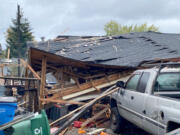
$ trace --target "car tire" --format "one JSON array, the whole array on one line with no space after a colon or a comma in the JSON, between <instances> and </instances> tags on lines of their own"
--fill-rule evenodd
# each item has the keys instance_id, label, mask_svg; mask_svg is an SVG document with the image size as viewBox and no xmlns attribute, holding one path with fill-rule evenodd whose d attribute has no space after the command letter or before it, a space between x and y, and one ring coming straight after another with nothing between
<instances>
[{"instance_id":1,"label":"car tire","mask_svg":"<svg viewBox=\"0 0 180 135\"><path fill-rule=\"evenodd\" d=\"M123 126L124 120L119 114L117 107L114 107L112 108L111 109L110 124L110 126L111 130L115 133L120 133L124 130L123 129L124 124Z\"/></svg>"}]
</instances>

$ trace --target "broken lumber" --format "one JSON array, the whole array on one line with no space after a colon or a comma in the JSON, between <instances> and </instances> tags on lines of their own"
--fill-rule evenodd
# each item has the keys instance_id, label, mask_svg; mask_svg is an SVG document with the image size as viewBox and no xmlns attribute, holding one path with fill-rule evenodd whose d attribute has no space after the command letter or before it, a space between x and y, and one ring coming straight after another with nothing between
<instances>
[{"instance_id":1,"label":"broken lumber","mask_svg":"<svg viewBox=\"0 0 180 135\"><path fill-rule=\"evenodd\" d=\"M68 128L67 128L63 130L59 135L63 135L67 132Z\"/></svg>"},{"instance_id":2,"label":"broken lumber","mask_svg":"<svg viewBox=\"0 0 180 135\"><path fill-rule=\"evenodd\" d=\"M80 107L72 111L66 115L63 116L49 124L51 126L52 126L58 122L73 115L74 113L82 109L84 106L80 106ZM105 106L107 105L98 104L95 106Z\"/></svg>"},{"instance_id":3,"label":"broken lumber","mask_svg":"<svg viewBox=\"0 0 180 135\"><path fill-rule=\"evenodd\" d=\"M80 102L69 100L68 101L59 99L47 99L49 98L45 99L41 99L40 97L40 101L45 102L49 102L63 104L69 104L82 105L87 104L84 102ZM106 107L109 105L99 104L95 104L95 106L102 107Z\"/></svg>"},{"instance_id":4,"label":"broken lumber","mask_svg":"<svg viewBox=\"0 0 180 135\"><path fill-rule=\"evenodd\" d=\"M87 105L87 102L86 104L72 111L66 115L63 116L51 123L50 122L50 126L51 126L60 121L66 118L67 118L72 115L76 112L83 108L83 107ZM116 87L114 86L111 87L104 92L103 94L107 93L108 92L112 89ZM96 100L98 98L97 96ZM94 98L94 100L95 100L95 99Z\"/></svg>"},{"instance_id":5,"label":"broken lumber","mask_svg":"<svg viewBox=\"0 0 180 135\"><path fill-rule=\"evenodd\" d=\"M61 132L67 127L75 120L79 118L81 117L79 116L82 116L85 112L86 111L92 107L90 106L92 106L99 100L117 91L119 88L115 88L115 86L112 87L106 91L98 97L94 99L86 104L80 107L82 108L79 112L75 114L70 118L54 133L53 134L53 135L57 135Z\"/></svg>"},{"instance_id":6,"label":"broken lumber","mask_svg":"<svg viewBox=\"0 0 180 135\"><path fill-rule=\"evenodd\" d=\"M27 67L33 74L36 78L40 80L41 78L39 76L34 70L27 62L22 59L20 59L24 66L25 67Z\"/></svg>"},{"instance_id":7,"label":"broken lumber","mask_svg":"<svg viewBox=\"0 0 180 135\"><path fill-rule=\"evenodd\" d=\"M32 78L24 77L12 77L6 76L8 77L0 77L0 79L3 79L8 80L6 79L13 80L22 80L23 81L30 80L34 81L33 80L35 81L40 79L36 78Z\"/></svg>"},{"instance_id":8,"label":"broken lumber","mask_svg":"<svg viewBox=\"0 0 180 135\"><path fill-rule=\"evenodd\" d=\"M59 97L59 93L57 92L61 92L61 96L69 96L74 93L81 92L85 90L90 89L93 87L91 82L87 82L87 83L80 84L80 89L78 86L74 86L69 88L60 89L50 90L49 89L48 94L53 94L55 91L55 93L52 98L57 98ZM112 85L120 79L120 78L125 77L125 75L118 73L114 74L108 76L109 80L113 82L114 83L110 83L104 78L98 79L93 81L94 86L96 86L98 88L97 86L100 86L102 88L101 84L102 85L104 85L104 84L108 85L112 84ZM94 90L90 90L87 92L91 91L89 92L96 90L95 88L92 89ZM63 98L66 99L68 98ZM105 87L107 86L103 86ZM72 95L71 97L73 97Z\"/></svg>"},{"instance_id":9,"label":"broken lumber","mask_svg":"<svg viewBox=\"0 0 180 135\"><path fill-rule=\"evenodd\" d=\"M47 99L49 98L46 99L40 98L40 101L45 102L59 103L62 104L73 104L82 105L86 103L74 101L67 101L59 99Z\"/></svg>"},{"instance_id":10,"label":"broken lumber","mask_svg":"<svg viewBox=\"0 0 180 135\"><path fill-rule=\"evenodd\" d=\"M86 120L81 126L81 128L83 128L90 123L95 120L106 112L109 108L110 107L107 107L101 111L89 119Z\"/></svg>"},{"instance_id":11,"label":"broken lumber","mask_svg":"<svg viewBox=\"0 0 180 135\"><path fill-rule=\"evenodd\" d=\"M68 99L69 99L83 95L97 90L98 89L99 89L113 85L118 81L122 79L117 79L119 80L116 80L106 83L96 86L95 87L97 88L92 87L88 89L78 92L70 94L66 96L63 96L62 98L67 100Z\"/></svg>"},{"instance_id":12,"label":"broken lumber","mask_svg":"<svg viewBox=\"0 0 180 135\"><path fill-rule=\"evenodd\" d=\"M87 135L94 135L99 133L105 130L105 128L99 128L101 129L97 129L91 132L87 133Z\"/></svg>"}]
</instances>

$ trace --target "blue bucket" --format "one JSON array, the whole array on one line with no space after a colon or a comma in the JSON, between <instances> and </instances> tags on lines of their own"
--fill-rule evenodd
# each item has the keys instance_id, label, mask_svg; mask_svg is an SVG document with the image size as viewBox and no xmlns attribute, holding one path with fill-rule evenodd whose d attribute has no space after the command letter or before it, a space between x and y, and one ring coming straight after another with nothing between
<instances>
[{"instance_id":1,"label":"blue bucket","mask_svg":"<svg viewBox=\"0 0 180 135\"><path fill-rule=\"evenodd\" d=\"M13 120L15 113L15 111L17 107L17 103L15 98L13 97L0 97L0 125L2 125ZM2 131L0 131L0 135L3 135Z\"/></svg>"}]
</instances>

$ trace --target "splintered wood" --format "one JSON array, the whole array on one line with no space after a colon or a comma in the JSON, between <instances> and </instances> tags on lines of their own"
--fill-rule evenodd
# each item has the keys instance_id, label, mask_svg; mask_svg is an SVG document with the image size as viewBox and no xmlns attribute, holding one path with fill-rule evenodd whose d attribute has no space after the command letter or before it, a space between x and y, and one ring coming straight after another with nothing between
<instances>
[{"instance_id":1,"label":"splintered wood","mask_svg":"<svg viewBox=\"0 0 180 135\"><path fill-rule=\"evenodd\" d=\"M90 123L94 121L102 115L106 113L109 109L109 107L104 108L102 111L101 111L96 114L92 117L86 120L81 126L81 128L83 128L89 124Z\"/></svg>"},{"instance_id":2,"label":"splintered wood","mask_svg":"<svg viewBox=\"0 0 180 135\"><path fill-rule=\"evenodd\" d=\"M73 84L75 85L64 88L53 89L46 91L48 95L49 94L53 94L52 96L45 99L39 99L42 101L49 101L47 102L42 102L45 104L50 103L52 101L54 104L57 100L57 104L58 103L62 102L62 100L69 100L75 97L81 96L90 93L95 92L99 93L101 89L108 87L115 84L116 82L120 80L124 77L128 75L127 74L117 73L115 74L114 74L107 76L103 78L87 81L86 83L78 84L80 83ZM59 100L62 99L61 101ZM77 82L77 78L76 81ZM48 96L47 94L46 96Z\"/></svg>"},{"instance_id":3,"label":"splintered wood","mask_svg":"<svg viewBox=\"0 0 180 135\"><path fill-rule=\"evenodd\" d=\"M70 113L64 116L49 125L52 126L54 124L60 121L61 120L66 118L69 118L55 133L53 133L53 135L58 135L60 132L62 132L64 129L67 128L69 125L71 125L73 121L74 121L78 119L84 114L84 112L85 112L89 109L98 101L102 99L105 97L115 92L119 89L120 89L115 87L114 85L113 87L110 88L96 98L92 100L91 101L81 106L81 107L78 108L71 112ZM72 117L69 118L69 116L72 116ZM73 117L72 114L74 114ZM75 112L76 114L74 114ZM106 110L107 111L107 110ZM77 112L77 113L76 113ZM102 112L101 112L102 113ZM100 115L100 114L99 114Z\"/></svg>"}]
</instances>

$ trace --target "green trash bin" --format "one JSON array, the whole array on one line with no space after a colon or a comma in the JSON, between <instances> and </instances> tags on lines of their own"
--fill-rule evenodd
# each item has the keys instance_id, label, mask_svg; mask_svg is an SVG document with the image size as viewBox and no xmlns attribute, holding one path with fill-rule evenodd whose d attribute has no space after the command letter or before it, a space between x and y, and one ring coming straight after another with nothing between
<instances>
[{"instance_id":1,"label":"green trash bin","mask_svg":"<svg viewBox=\"0 0 180 135\"><path fill-rule=\"evenodd\" d=\"M6 130L8 131L5 131L5 135L50 135L50 129L48 121L46 114L44 110L43 111L42 109L41 114L35 115L34 117L27 120L25 120L16 124L15 124L10 128Z\"/></svg>"}]
</instances>

